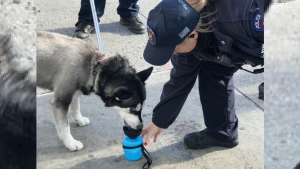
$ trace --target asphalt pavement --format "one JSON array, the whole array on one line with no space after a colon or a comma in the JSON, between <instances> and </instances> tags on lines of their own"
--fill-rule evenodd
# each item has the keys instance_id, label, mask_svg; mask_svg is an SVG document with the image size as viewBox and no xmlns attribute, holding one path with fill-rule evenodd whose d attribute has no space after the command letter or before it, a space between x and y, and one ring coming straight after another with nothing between
<instances>
[{"instance_id":1,"label":"asphalt pavement","mask_svg":"<svg viewBox=\"0 0 300 169\"><path fill-rule=\"evenodd\" d=\"M217 147L200 150L190 150L185 148L182 140L185 134L201 130L205 128L197 84L193 88L180 114L174 123L160 135L157 143L152 143L146 147L153 159L152 168L160 169L177 168L229 169L264 169L264 101L258 99L258 85L264 81L263 74L253 75L243 71L238 71L234 77L236 97L236 111L239 118L239 139L240 143L237 147L230 149ZM78 169L92 168L113 169L117 168L132 169L140 168L147 161L143 158L135 162L130 162L125 159L122 148L122 141L124 137L122 129L123 123L120 116L112 108L105 108L100 98L94 95L81 97L81 111L83 115L89 118L91 122L87 127L77 127L74 122L70 119L71 132L75 139L82 141L84 147L81 151L70 152L57 137L49 101L52 94L42 89L37 89L37 165L39 169L63 169L67 168ZM100 22L100 27L104 53L111 55L118 53L127 57L132 65L139 71L152 66L143 60L142 54L148 38L146 34L140 35L135 35L119 23L119 17L116 10L119 0L107 1L104 15ZM37 30L50 31L72 36L75 29L74 25L77 21L77 16L80 6L80 0L49 1L45 0L35 1L37 14ZM168 63L164 65L155 67L153 73L146 82L147 98L142 114L145 126L151 123L152 110L158 102L164 83L169 79L169 75L172 65ZM150 10L155 7L159 0L144 1L139 1L141 20L145 23ZM97 38L95 33L86 40L97 45Z\"/></svg>"}]
</instances>

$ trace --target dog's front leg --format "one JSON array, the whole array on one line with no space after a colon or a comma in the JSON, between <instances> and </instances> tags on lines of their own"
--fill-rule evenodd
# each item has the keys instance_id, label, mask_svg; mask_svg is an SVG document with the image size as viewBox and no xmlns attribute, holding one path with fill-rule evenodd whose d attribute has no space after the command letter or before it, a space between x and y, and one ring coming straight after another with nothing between
<instances>
[{"instance_id":1,"label":"dog's front leg","mask_svg":"<svg viewBox=\"0 0 300 169\"><path fill-rule=\"evenodd\" d=\"M83 144L81 142L74 139L70 132L70 127L67 115L68 107L70 105L66 105L62 100L55 98L55 95L50 101L55 120L55 124L59 138L63 141L64 145L71 151L80 150L83 148Z\"/></svg>"},{"instance_id":2,"label":"dog's front leg","mask_svg":"<svg viewBox=\"0 0 300 169\"><path fill-rule=\"evenodd\" d=\"M79 96L83 94L81 93L83 92L77 91L74 95L72 99L72 101L69 107L69 112L72 116L76 124L78 124L80 126L84 126L89 124L90 122L90 121L87 117L83 117L81 114L80 109Z\"/></svg>"}]
</instances>

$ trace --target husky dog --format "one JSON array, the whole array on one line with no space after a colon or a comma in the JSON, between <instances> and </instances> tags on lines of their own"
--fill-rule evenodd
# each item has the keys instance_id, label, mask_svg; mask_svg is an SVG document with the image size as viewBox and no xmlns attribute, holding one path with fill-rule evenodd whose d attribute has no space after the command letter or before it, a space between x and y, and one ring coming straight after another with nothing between
<instances>
[{"instance_id":1,"label":"husky dog","mask_svg":"<svg viewBox=\"0 0 300 169\"><path fill-rule=\"evenodd\" d=\"M45 32L37 32L37 86L54 91L53 97L49 100L54 114L56 128L59 137L67 148L71 151L79 150L83 148L83 143L74 139L70 132L70 128L67 116L67 112L71 114L75 122L80 126L84 126L90 123L89 119L81 115L78 97L83 94L87 95L92 92L101 97L106 107L114 107L118 109L120 114L126 125L134 129L143 129L141 112L146 95L145 88L145 82L151 74L153 67L147 69L140 72L136 73L135 69L130 66L127 59L118 55L109 57L99 52L96 47L83 40L69 37L55 33Z\"/></svg>"},{"instance_id":2,"label":"husky dog","mask_svg":"<svg viewBox=\"0 0 300 169\"><path fill-rule=\"evenodd\" d=\"M17 40L9 33L5 34L0 34L0 67L2 71L0 73L0 168L26 168L31 169L36 168L36 90L35 79L33 71L35 72L35 65L32 58L35 56L25 54L20 50L20 46L13 40Z\"/></svg>"}]
</instances>

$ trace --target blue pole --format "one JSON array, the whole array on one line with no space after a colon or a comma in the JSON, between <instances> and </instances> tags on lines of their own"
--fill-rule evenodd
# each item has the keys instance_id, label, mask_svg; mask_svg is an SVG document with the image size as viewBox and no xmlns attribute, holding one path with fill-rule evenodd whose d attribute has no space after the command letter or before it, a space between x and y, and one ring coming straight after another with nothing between
<instances>
[{"instance_id":1,"label":"blue pole","mask_svg":"<svg viewBox=\"0 0 300 169\"><path fill-rule=\"evenodd\" d=\"M101 41L100 30L98 21L96 12L95 7L95 5L94 0L90 0L91 9L92 11L94 24L97 36L99 48L100 52L103 53L103 49Z\"/></svg>"}]
</instances>

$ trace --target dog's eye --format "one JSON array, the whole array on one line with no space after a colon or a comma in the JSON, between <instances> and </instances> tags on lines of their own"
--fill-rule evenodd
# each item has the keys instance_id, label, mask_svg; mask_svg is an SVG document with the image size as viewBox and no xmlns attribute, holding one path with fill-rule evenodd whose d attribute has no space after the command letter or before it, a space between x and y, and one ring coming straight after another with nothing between
<instances>
[{"instance_id":1,"label":"dog's eye","mask_svg":"<svg viewBox=\"0 0 300 169\"><path fill-rule=\"evenodd\" d=\"M127 100L131 98L133 94L131 92L124 90L120 90L122 91L119 91L116 95L115 99L119 101L122 101Z\"/></svg>"}]
</instances>

